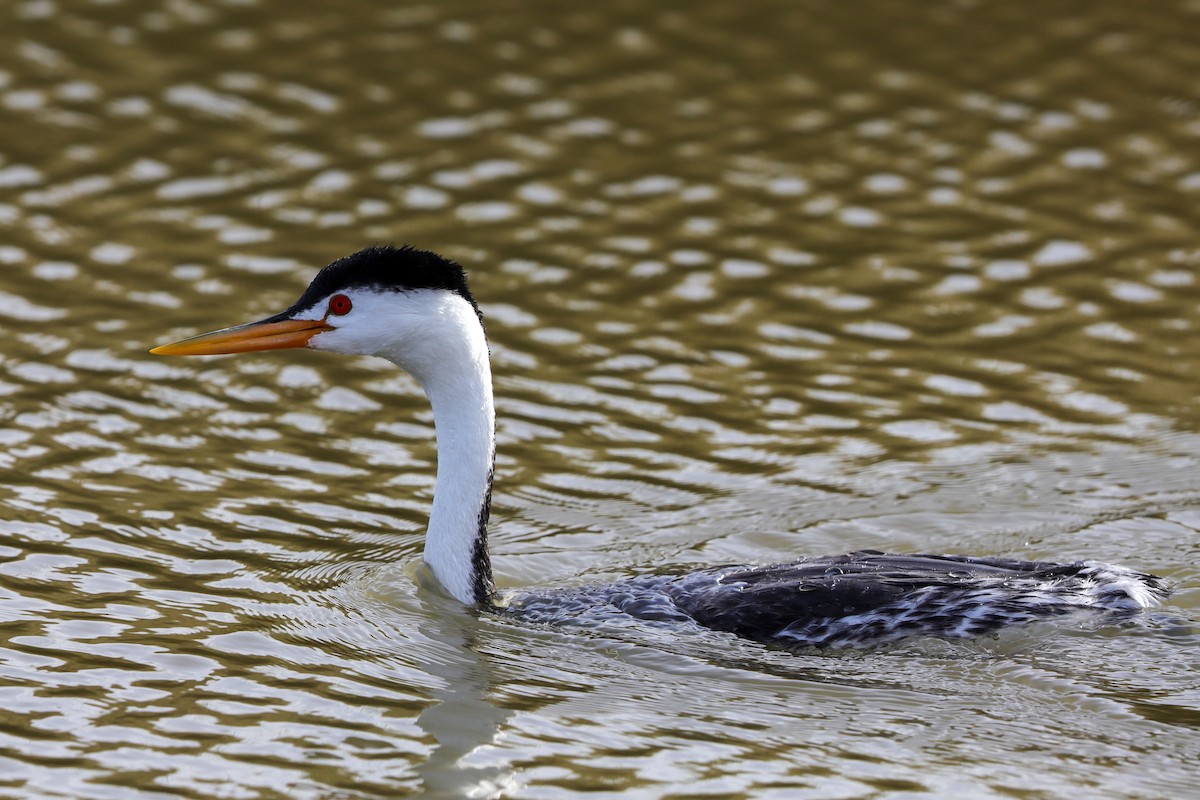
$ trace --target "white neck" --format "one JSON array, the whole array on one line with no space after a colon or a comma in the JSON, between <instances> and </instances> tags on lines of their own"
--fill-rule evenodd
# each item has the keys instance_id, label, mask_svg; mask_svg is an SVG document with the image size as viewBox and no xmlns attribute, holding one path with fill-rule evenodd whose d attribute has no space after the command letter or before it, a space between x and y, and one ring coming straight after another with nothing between
<instances>
[{"instance_id":1,"label":"white neck","mask_svg":"<svg viewBox=\"0 0 1200 800\"><path fill-rule=\"evenodd\" d=\"M460 298L446 296L435 321L426 328L420 353L406 348L404 355L384 355L402 366L420 382L432 406L435 420L438 463L436 488L425 541L424 558L439 582L453 596L467 605L486 603L494 591L486 531L490 508L495 449L494 424L495 417L488 348L483 328L471 306Z\"/></svg>"},{"instance_id":2,"label":"white neck","mask_svg":"<svg viewBox=\"0 0 1200 800\"><path fill-rule=\"evenodd\" d=\"M308 344L315 349L346 353L378 355L392 361L419 381L431 403L435 419L438 451L437 484L426 537L424 557L434 576L451 595L466 604L487 604L494 590L487 546L486 527L490 510L492 472L494 464L494 410L488 347L484 330L473 304L458 293L442 289L395 291L366 288L350 292L354 309L329 330L313 337ZM319 302L298 318L323 319L328 303Z\"/></svg>"}]
</instances>

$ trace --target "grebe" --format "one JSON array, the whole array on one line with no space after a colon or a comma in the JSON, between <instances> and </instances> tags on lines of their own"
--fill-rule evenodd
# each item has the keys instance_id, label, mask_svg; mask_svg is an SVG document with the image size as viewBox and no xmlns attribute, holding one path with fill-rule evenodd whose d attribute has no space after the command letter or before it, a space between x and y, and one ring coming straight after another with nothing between
<instances>
[{"instance_id":1,"label":"grebe","mask_svg":"<svg viewBox=\"0 0 1200 800\"><path fill-rule=\"evenodd\" d=\"M816 557L768 566L723 566L678 574L646 575L603 585L498 593L494 585L487 541L495 452L493 391L488 347L480 309L469 290L463 267L434 253L407 247L371 247L325 266L291 308L265 320L216 331L150 350L159 355L208 355L303 347L337 353L375 355L391 361L418 380L433 408L437 446L437 479L424 548L424 560L445 591L466 605L535 622L601 626L621 619L716 630L783 647L869 645L911 636L968 637L995 631L1005 626L1064 615L1074 611L1129 612L1155 605L1169 592L1161 578L1090 560L1068 564L944 555L897 555L865 550L835 557Z\"/></svg>"}]
</instances>

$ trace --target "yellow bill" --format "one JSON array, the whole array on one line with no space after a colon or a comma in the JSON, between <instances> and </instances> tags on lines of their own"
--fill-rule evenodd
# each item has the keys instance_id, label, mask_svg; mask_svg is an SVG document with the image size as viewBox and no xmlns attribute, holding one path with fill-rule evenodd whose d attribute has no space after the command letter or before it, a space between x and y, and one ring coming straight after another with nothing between
<instances>
[{"instance_id":1,"label":"yellow bill","mask_svg":"<svg viewBox=\"0 0 1200 800\"><path fill-rule=\"evenodd\" d=\"M334 329L323 320L284 320L275 322L268 321L245 324L208 333L153 348L149 352L157 355L180 356L212 355L305 347L315 334Z\"/></svg>"}]
</instances>

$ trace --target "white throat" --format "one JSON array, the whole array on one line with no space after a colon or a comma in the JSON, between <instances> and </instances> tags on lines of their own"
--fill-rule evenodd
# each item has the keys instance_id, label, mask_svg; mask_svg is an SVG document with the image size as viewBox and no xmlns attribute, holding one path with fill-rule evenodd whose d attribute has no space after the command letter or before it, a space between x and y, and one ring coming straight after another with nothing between
<instances>
[{"instance_id":1,"label":"white throat","mask_svg":"<svg viewBox=\"0 0 1200 800\"><path fill-rule=\"evenodd\" d=\"M423 557L440 584L459 601L470 605L487 603L494 590L486 536L495 448L493 395L488 348L484 329L472 305L452 291L426 291L355 298L355 307L381 304L370 317L389 321L357 332L352 325L315 337L312 347L323 349L373 353L389 359L416 378L430 400L435 420L438 464L436 486Z\"/></svg>"},{"instance_id":2,"label":"white throat","mask_svg":"<svg viewBox=\"0 0 1200 800\"><path fill-rule=\"evenodd\" d=\"M424 550L424 558L439 581L454 597L467 604L484 604L494 591L487 541L487 527L490 510L495 451L493 394L487 346L482 329L475 320L476 336L463 343L471 352L446 356L442 366L457 365L421 382L433 408L437 441L437 479Z\"/></svg>"}]
</instances>

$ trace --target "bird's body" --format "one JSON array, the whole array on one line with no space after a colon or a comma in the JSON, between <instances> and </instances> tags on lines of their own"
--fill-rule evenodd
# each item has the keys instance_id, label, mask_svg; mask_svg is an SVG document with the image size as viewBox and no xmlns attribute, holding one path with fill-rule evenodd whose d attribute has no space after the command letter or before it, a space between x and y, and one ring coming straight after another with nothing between
<instances>
[{"instance_id":1,"label":"bird's body","mask_svg":"<svg viewBox=\"0 0 1200 800\"><path fill-rule=\"evenodd\" d=\"M167 355L205 355L298 347L384 357L416 377L433 407L438 444L438 477L423 557L444 590L465 604L539 623L601 625L618 617L729 632L750 639L789 647L865 645L916 635L964 638L1013 624L1060 616L1075 611L1130 612L1154 605L1167 591L1160 579L1120 567L1089 561L1066 564L958 556L892 555L869 551L772 565L711 568L680 574L650 575L602 585L496 594L487 542L495 450L491 371L482 319L460 266L435 254L409 248L378 247L362 251L324 267L297 302L275 317L156 348L152 352Z\"/></svg>"},{"instance_id":2,"label":"bird's body","mask_svg":"<svg viewBox=\"0 0 1200 800\"><path fill-rule=\"evenodd\" d=\"M1100 562L1054 563L956 556L887 554L876 551L861 551L841 556L808 558L776 565L709 568L676 575L651 575L608 584L517 593L505 602L505 610L529 621L602 627L620 618L707 628L786 648L876 645L912 636L959 638L990 633L1011 625L1064 616L1079 611L1131 612L1155 603L1163 587L1154 577Z\"/></svg>"}]
</instances>

